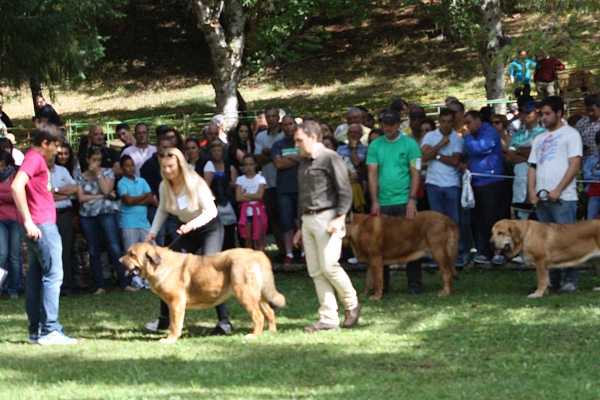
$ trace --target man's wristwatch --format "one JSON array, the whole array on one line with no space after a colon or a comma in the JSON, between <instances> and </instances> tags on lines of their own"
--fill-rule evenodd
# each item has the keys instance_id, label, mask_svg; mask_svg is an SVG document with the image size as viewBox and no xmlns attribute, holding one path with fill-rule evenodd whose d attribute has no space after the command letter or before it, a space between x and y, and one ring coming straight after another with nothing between
<instances>
[{"instance_id":1,"label":"man's wristwatch","mask_svg":"<svg viewBox=\"0 0 600 400\"><path fill-rule=\"evenodd\" d=\"M54 188L54 193L58 194L59 192L59 188L57 187Z\"/></svg>"},{"instance_id":2,"label":"man's wristwatch","mask_svg":"<svg viewBox=\"0 0 600 400\"><path fill-rule=\"evenodd\" d=\"M416 204L417 200L417 196L409 196L409 199L412 199Z\"/></svg>"},{"instance_id":3,"label":"man's wristwatch","mask_svg":"<svg viewBox=\"0 0 600 400\"><path fill-rule=\"evenodd\" d=\"M437 160L441 160L441 155L439 154L437 154L435 158Z\"/></svg>"}]
</instances>

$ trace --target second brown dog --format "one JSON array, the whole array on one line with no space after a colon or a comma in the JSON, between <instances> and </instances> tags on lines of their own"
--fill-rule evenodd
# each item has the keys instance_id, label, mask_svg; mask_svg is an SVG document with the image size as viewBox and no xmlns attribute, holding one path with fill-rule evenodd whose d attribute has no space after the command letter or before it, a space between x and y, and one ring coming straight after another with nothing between
<instances>
[{"instance_id":1,"label":"second brown dog","mask_svg":"<svg viewBox=\"0 0 600 400\"><path fill-rule=\"evenodd\" d=\"M376 292L368 298L377 301L382 297L383 285L383 266L417 260L425 256L431 256L438 265L444 279L444 288L439 292L440 296L446 296L451 294L451 279L459 277L455 268L455 263L458 252L459 238L459 232L456 224L446 215L432 211L426 211L418 214L415 218L410 220L404 217L380 216L372 216L361 214L353 214L351 223L347 224L347 235L345 241L350 244L356 258L360 261L368 263L368 267L364 295L368 294L374 286Z\"/></svg>"}]
</instances>

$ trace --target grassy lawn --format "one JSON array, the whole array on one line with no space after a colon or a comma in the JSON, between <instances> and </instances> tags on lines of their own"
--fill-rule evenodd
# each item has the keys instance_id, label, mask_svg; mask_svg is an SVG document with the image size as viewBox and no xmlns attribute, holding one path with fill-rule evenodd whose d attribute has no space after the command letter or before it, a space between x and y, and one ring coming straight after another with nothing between
<instances>
[{"instance_id":1,"label":"grassy lawn","mask_svg":"<svg viewBox=\"0 0 600 400\"><path fill-rule=\"evenodd\" d=\"M317 305L312 282L306 274L278 274L277 288L287 296L288 306L277 313L279 333L245 341L243 336L250 328L250 318L233 299L228 302L236 332L230 337L207 337L215 321L214 310L189 312L183 337L174 345L159 345L156 341L161 335L145 333L141 327L158 313L158 298L149 291L128 295L114 288L105 297L77 296L61 300L61 320L67 333L81 339L78 346L47 348L26 344L26 320L23 301L2 301L0 320L0 365L0 399L128 399L257 398L472 399L596 399L600 397L599 293L590 290L600 284L597 273L582 273L580 293L561 296L554 294L540 300L527 300L526 296L535 284L535 272L466 270L462 273L451 298L439 298L436 291L441 288L441 276L425 274L426 293L418 296L407 295L405 276L393 275L392 293L376 304L365 300L360 325L355 330L304 334L301 327L315 322ZM351 276L360 291L363 286L363 274Z\"/></svg>"}]
</instances>

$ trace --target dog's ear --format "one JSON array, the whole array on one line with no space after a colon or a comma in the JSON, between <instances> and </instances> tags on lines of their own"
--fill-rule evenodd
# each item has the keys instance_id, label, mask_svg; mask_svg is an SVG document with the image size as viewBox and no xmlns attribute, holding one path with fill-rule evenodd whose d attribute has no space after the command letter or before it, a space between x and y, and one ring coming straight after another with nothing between
<instances>
[{"instance_id":1,"label":"dog's ear","mask_svg":"<svg viewBox=\"0 0 600 400\"><path fill-rule=\"evenodd\" d=\"M161 264L162 260L161 258L156 251L155 247L150 247L146 253L146 257L148 261L149 261L157 266Z\"/></svg>"}]
</instances>

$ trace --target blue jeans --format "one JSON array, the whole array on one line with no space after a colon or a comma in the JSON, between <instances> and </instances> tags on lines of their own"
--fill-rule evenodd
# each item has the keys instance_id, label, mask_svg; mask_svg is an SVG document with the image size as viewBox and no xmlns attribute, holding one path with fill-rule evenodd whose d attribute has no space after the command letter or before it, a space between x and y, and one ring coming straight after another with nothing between
<instances>
[{"instance_id":1,"label":"blue jeans","mask_svg":"<svg viewBox=\"0 0 600 400\"><path fill-rule=\"evenodd\" d=\"M536 207L536 212L539 222L549 223L566 224L576 222L577 201L564 201L561 203L552 203L548 201L540 201ZM565 277L564 282L578 284L578 269L572 268L565 268ZM560 284L561 278L561 269L550 269L549 274L550 282L554 285Z\"/></svg>"},{"instance_id":2,"label":"blue jeans","mask_svg":"<svg viewBox=\"0 0 600 400\"><path fill-rule=\"evenodd\" d=\"M29 334L37 334L39 329L42 336L56 330L61 332L62 328L58 322L60 289L63 278L62 253L62 244L56 223L45 223L36 226L41 230L42 237L36 241L26 237L25 227L21 226L21 233L27 245L28 273L26 282L25 305L30 324L29 329Z\"/></svg>"},{"instance_id":3,"label":"blue jeans","mask_svg":"<svg viewBox=\"0 0 600 400\"><path fill-rule=\"evenodd\" d=\"M296 227L296 220L298 209L298 193L277 193L277 201L279 210L281 225L284 231L294 230Z\"/></svg>"},{"instance_id":4,"label":"blue jeans","mask_svg":"<svg viewBox=\"0 0 600 400\"><path fill-rule=\"evenodd\" d=\"M460 221L460 211L461 187L443 187L427 184L427 194L430 207L431 210L439 212L451 218L455 222L458 228ZM459 250L461 254L464 253L465 247L463 244L462 235L460 237Z\"/></svg>"},{"instance_id":5,"label":"blue jeans","mask_svg":"<svg viewBox=\"0 0 600 400\"><path fill-rule=\"evenodd\" d=\"M118 277L120 286L124 287L128 285L128 280L124 274L124 269L118 259L124 254L121 245L119 231L116 214L101 214L94 217L80 217L80 222L86 242L87 242L91 267L97 288L102 289L106 288L102 272L102 266L100 257L101 251L101 243L100 230L104 234L103 238L106 245L109 257Z\"/></svg>"},{"instance_id":6,"label":"blue jeans","mask_svg":"<svg viewBox=\"0 0 600 400\"><path fill-rule=\"evenodd\" d=\"M8 271L7 290L10 295L17 294L20 286L20 275L22 268L21 239L18 222L15 220L0 220L0 267ZM0 286L0 293L2 293L2 289Z\"/></svg>"},{"instance_id":7,"label":"blue jeans","mask_svg":"<svg viewBox=\"0 0 600 400\"><path fill-rule=\"evenodd\" d=\"M594 219L600 214L600 196L590 196L588 199L587 219L589 220Z\"/></svg>"}]
</instances>

